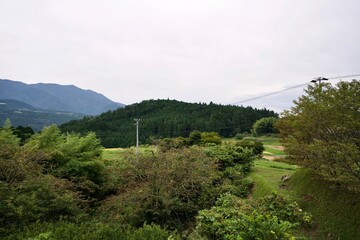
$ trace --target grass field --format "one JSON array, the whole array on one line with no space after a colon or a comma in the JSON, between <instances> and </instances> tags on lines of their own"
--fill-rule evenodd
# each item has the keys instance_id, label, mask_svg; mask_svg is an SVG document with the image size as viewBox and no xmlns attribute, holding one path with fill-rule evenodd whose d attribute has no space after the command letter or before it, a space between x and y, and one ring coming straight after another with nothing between
<instances>
[{"instance_id":1,"label":"grass field","mask_svg":"<svg viewBox=\"0 0 360 240\"><path fill-rule=\"evenodd\" d=\"M298 167L293 165L290 165L286 163L271 161L263 159L258 159L254 161L254 165L251 169L249 176L255 183L255 187L251 197L256 198L265 196L269 194L273 191L280 192L284 194L284 195L288 195L287 190L281 179L284 175L291 176Z\"/></svg>"}]
</instances>

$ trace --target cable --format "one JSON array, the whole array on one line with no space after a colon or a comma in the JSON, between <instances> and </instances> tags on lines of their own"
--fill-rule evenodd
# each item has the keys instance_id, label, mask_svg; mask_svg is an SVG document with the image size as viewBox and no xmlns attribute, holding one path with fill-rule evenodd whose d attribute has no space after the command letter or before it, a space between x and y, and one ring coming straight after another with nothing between
<instances>
[{"instance_id":1,"label":"cable","mask_svg":"<svg viewBox=\"0 0 360 240\"><path fill-rule=\"evenodd\" d=\"M277 94L283 92L293 89L301 87L309 84L309 82L308 82L292 86L281 90L268 93L258 96L247 99L230 104L233 105L238 105L238 104L250 101L259 99L265 97ZM347 78L360 76L360 74L352 74L354 75L349 75L334 77L326 78L330 80L336 79Z\"/></svg>"},{"instance_id":2,"label":"cable","mask_svg":"<svg viewBox=\"0 0 360 240\"><path fill-rule=\"evenodd\" d=\"M352 77L356 77L360 76L360 74L356 74L352 75L348 75L336 77L333 77L327 78L332 80L335 79L348 78Z\"/></svg>"}]
</instances>

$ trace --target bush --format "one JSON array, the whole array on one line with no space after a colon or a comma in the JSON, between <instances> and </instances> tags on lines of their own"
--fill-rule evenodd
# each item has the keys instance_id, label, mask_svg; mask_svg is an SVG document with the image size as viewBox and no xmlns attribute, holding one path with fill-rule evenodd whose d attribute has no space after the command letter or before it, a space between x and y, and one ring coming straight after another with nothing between
<instances>
[{"instance_id":1,"label":"bush","mask_svg":"<svg viewBox=\"0 0 360 240\"><path fill-rule=\"evenodd\" d=\"M77 198L75 194L68 190L69 186L69 183L63 180L57 179L51 176L45 176L38 178L25 180L15 185L0 182L0 200L1 204L0 211L0 228L2 228L2 234L5 234L13 229L28 225L35 222L52 221L57 221L62 218L67 219L74 219L82 213L77 204Z\"/></svg>"},{"instance_id":2,"label":"bush","mask_svg":"<svg viewBox=\"0 0 360 240\"><path fill-rule=\"evenodd\" d=\"M155 154L147 156L140 156L138 161L135 159L133 154L128 156L129 162L128 168L118 169L117 174L120 180L119 187L116 195L106 200L99 210L99 215L109 220L118 221L136 226L140 226L145 222L158 224L162 226L167 226L180 229L189 222L193 221L197 211L208 205L209 199L202 195L208 189L212 187L212 181L217 174L215 161L205 155L201 149L193 146L192 148L174 149L164 152L159 152Z\"/></svg>"},{"instance_id":3,"label":"bush","mask_svg":"<svg viewBox=\"0 0 360 240\"><path fill-rule=\"evenodd\" d=\"M221 170L225 170L227 166L228 167L234 166L237 164L241 164L244 171L248 171L253 160L254 160L254 156L252 150L247 149L240 146L237 146L233 144L228 143L228 144L219 145L215 146L210 146L205 148L205 153L209 156L215 158L219 163L219 169Z\"/></svg>"},{"instance_id":4,"label":"bush","mask_svg":"<svg viewBox=\"0 0 360 240\"><path fill-rule=\"evenodd\" d=\"M284 221L275 216L258 212L248 203L244 200L237 199L231 195L227 194L218 200L217 205L208 210L203 210L199 212L199 216L197 218L196 232L201 236L205 237L208 239L250 239L294 239L290 232L290 230L294 225L287 221Z\"/></svg>"},{"instance_id":5,"label":"bush","mask_svg":"<svg viewBox=\"0 0 360 240\"><path fill-rule=\"evenodd\" d=\"M289 203L282 198L275 194L258 201L253 201L241 199L230 194L226 194L217 200L216 206L208 210L201 210L197 218L196 234L209 239L271 239L295 239L290 230L305 222L311 222L311 216L302 212L296 203Z\"/></svg>"},{"instance_id":6,"label":"bush","mask_svg":"<svg viewBox=\"0 0 360 240\"><path fill-rule=\"evenodd\" d=\"M137 229L115 224L107 224L99 222L74 223L62 221L54 223L35 223L25 228L4 238L6 240L24 239L33 240L54 240L58 239L79 240L122 240L156 240L181 239L175 232L171 232L156 225L145 225Z\"/></svg>"},{"instance_id":7,"label":"bush","mask_svg":"<svg viewBox=\"0 0 360 240\"><path fill-rule=\"evenodd\" d=\"M236 142L237 147L238 146L242 146L240 147L246 148L252 150L253 154L260 158L262 157L262 154L265 149L263 143L259 141L243 140Z\"/></svg>"}]
</instances>

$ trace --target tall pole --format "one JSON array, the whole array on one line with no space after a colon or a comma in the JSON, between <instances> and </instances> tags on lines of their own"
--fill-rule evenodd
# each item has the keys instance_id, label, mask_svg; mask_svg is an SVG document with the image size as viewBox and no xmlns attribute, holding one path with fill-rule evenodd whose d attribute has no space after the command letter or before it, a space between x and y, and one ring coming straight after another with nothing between
<instances>
[{"instance_id":1,"label":"tall pole","mask_svg":"<svg viewBox=\"0 0 360 240\"><path fill-rule=\"evenodd\" d=\"M314 78L311 82L315 83L319 82L317 83L321 84L321 81L328 80L327 78L321 77L316 77L318 78Z\"/></svg>"},{"instance_id":2,"label":"tall pole","mask_svg":"<svg viewBox=\"0 0 360 240\"><path fill-rule=\"evenodd\" d=\"M136 127L136 158L138 162L139 154L139 123L140 119L134 119Z\"/></svg>"}]
</instances>

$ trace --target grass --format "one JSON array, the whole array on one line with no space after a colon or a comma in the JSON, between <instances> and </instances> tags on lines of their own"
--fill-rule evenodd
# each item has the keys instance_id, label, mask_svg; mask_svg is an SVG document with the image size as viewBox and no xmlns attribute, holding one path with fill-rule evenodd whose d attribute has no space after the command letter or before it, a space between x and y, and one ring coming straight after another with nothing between
<instances>
[{"instance_id":1,"label":"grass","mask_svg":"<svg viewBox=\"0 0 360 240\"><path fill-rule=\"evenodd\" d=\"M261 136L259 137L245 137L244 140L251 140L260 141L265 145L273 145L280 146L282 145L279 139L280 138L278 138L274 136Z\"/></svg>"},{"instance_id":2,"label":"grass","mask_svg":"<svg viewBox=\"0 0 360 240\"><path fill-rule=\"evenodd\" d=\"M122 158L122 154L125 150L126 149L118 148L106 148L108 149L104 149L102 153L102 158L106 161L116 161L121 159Z\"/></svg>"},{"instance_id":3,"label":"grass","mask_svg":"<svg viewBox=\"0 0 360 240\"><path fill-rule=\"evenodd\" d=\"M286 189L283 184L281 177L286 175L291 176L298 167L296 166L285 163L278 162L261 159L254 160L254 165L251 169L249 176L255 183L255 187L251 197L255 198L263 197L270 194L274 191L281 192L286 196Z\"/></svg>"},{"instance_id":4,"label":"grass","mask_svg":"<svg viewBox=\"0 0 360 240\"><path fill-rule=\"evenodd\" d=\"M315 224L314 228L305 230L302 233L309 239L322 240L320 239L339 240L345 240L360 239L360 193L350 191L344 186L337 185L332 182L327 181L318 176L314 171L283 163L261 159L256 159L251 171L250 176L255 182L255 186L252 197L257 198L265 196L275 191L284 196L292 201L297 201L302 209L312 214L314 219ZM265 145L265 151L264 155L270 156L283 155L284 152L273 147L281 145L278 139L271 137L262 137L258 138L252 138L252 140L260 140ZM282 182L281 177L285 175L291 176L289 180Z\"/></svg>"},{"instance_id":5,"label":"grass","mask_svg":"<svg viewBox=\"0 0 360 240\"><path fill-rule=\"evenodd\" d=\"M256 159L249 176L255 181L255 187L252 196L254 199L268 195L273 191L275 191L293 201L297 201L302 209L312 214L314 219L315 225L312 229L302 231L308 238L317 240L324 239L334 240L343 239L360 239L360 193L353 192L349 191L346 187L337 185L321 178L313 171L284 163L265 160L261 159ZM282 182L281 177L285 175L291 176L289 180Z\"/></svg>"},{"instance_id":6,"label":"grass","mask_svg":"<svg viewBox=\"0 0 360 240\"><path fill-rule=\"evenodd\" d=\"M326 181L316 175L314 171L306 169L299 169L294 173L292 178L289 181L288 186L293 198L295 199L304 210L310 212L313 216L315 221L318 225L316 231L308 234L311 239L329 239L333 240L342 239L347 240L356 239L360 239L360 193L350 191L344 186L340 186L328 181Z\"/></svg>"},{"instance_id":7,"label":"grass","mask_svg":"<svg viewBox=\"0 0 360 240\"><path fill-rule=\"evenodd\" d=\"M265 153L263 154L272 155L285 155L284 151L278 149L273 147L270 147L273 145L268 146L270 145L266 145L264 146L265 148Z\"/></svg>"}]
</instances>

